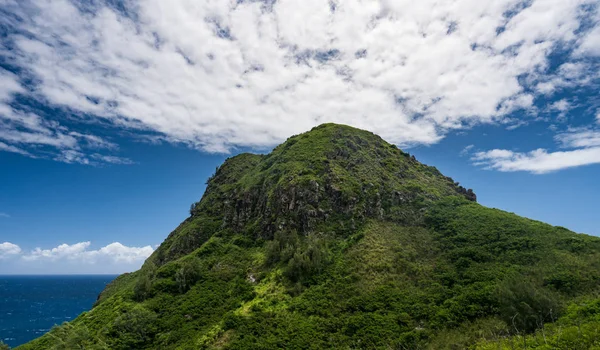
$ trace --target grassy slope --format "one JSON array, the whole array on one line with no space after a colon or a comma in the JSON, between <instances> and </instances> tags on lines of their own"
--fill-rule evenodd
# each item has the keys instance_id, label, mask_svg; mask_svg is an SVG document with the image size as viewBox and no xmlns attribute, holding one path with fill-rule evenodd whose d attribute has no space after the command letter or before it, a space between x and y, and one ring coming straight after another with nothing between
<instances>
[{"instance_id":1,"label":"grassy slope","mask_svg":"<svg viewBox=\"0 0 600 350\"><path fill-rule=\"evenodd\" d=\"M26 349L78 348L97 349L159 348L164 349L227 348L428 348L508 347L523 334L530 334L529 345L544 331L545 341L564 341L565 330L578 326L579 338L595 340L599 321L592 311L598 304L595 294L600 276L600 239L578 234L464 200L465 191L433 169L422 164L372 134L347 127L326 125L290 139L267 156L244 154L228 160L210 181L203 199L192 208L192 216L176 229L138 272L121 276L103 292L95 308L21 348ZM570 342L562 348L588 348Z\"/></svg>"}]
</instances>

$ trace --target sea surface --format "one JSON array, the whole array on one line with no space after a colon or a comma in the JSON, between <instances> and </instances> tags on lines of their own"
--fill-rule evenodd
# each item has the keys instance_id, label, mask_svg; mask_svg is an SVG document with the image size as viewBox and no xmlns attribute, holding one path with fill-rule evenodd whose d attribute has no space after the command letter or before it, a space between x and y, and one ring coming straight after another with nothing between
<instances>
[{"instance_id":1,"label":"sea surface","mask_svg":"<svg viewBox=\"0 0 600 350\"><path fill-rule=\"evenodd\" d=\"M113 275L72 275L68 276L0 276L0 340L12 347L25 343L46 333L54 325L73 320L82 312L91 309L99 294L109 282L117 277Z\"/></svg>"}]
</instances>

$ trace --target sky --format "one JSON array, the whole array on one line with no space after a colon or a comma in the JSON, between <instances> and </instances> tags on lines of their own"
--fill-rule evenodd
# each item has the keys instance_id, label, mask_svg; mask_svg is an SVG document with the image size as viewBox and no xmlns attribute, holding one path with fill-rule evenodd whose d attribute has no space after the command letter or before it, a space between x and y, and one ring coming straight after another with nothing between
<instances>
[{"instance_id":1,"label":"sky","mask_svg":"<svg viewBox=\"0 0 600 350\"><path fill-rule=\"evenodd\" d=\"M136 270L188 213L189 205L202 197L206 180L227 157L246 151L265 153L287 138L325 122L346 124L372 131L477 192L479 203L592 235L600 235L598 205L600 162L600 6L597 0L447 0L302 0L0 0L0 274L54 274L119 273Z\"/></svg>"}]
</instances>

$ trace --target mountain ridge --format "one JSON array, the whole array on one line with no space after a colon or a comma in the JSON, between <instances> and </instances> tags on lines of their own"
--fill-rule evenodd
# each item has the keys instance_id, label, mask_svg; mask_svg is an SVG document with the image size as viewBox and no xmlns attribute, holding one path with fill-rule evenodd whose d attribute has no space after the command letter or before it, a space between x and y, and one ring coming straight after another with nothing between
<instances>
[{"instance_id":1,"label":"mountain ridge","mask_svg":"<svg viewBox=\"0 0 600 350\"><path fill-rule=\"evenodd\" d=\"M34 349L86 347L103 349L290 348L383 348L414 349L512 347L510 342L534 339L542 332L545 346L557 334L555 348L575 349L597 344L598 338L564 337L557 329L571 329L574 320L589 327L590 335L600 323L588 314L596 307L600 269L600 239L580 234L477 204L475 193L369 132L342 125L324 124L306 133L293 136L266 155L240 154L225 161L208 181L202 200L191 205L190 216L175 229L137 272L120 276L101 293L93 309L21 348Z\"/></svg>"}]
</instances>

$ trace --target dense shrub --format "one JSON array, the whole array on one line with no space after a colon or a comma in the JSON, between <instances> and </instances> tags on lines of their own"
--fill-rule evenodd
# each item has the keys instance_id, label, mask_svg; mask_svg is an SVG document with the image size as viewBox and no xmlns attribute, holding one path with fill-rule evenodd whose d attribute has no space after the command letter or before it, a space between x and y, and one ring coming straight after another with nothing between
<instances>
[{"instance_id":1,"label":"dense shrub","mask_svg":"<svg viewBox=\"0 0 600 350\"><path fill-rule=\"evenodd\" d=\"M151 277L148 276L148 274L142 274L138 279L134 287L133 293L134 300L138 301L142 301L146 299L150 296L152 285Z\"/></svg>"},{"instance_id":2,"label":"dense shrub","mask_svg":"<svg viewBox=\"0 0 600 350\"><path fill-rule=\"evenodd\" d=\"M153 312L148 310L142 306L135 306L133 309L127 310L121 315L114 320L110 328L109 335L109 339L112 349L128 349L141 348L152 340L157 330L157 315Z\"/></svg>"},{"instance_id":3,"label":"dense shrub","mask_svg":"<svg viewBox=\"0 0 600 350\"><path fill-rule=\"evenodd\" d=\"M200 265L197 258L185 259L181 264L181 266L176 272L175 277L180 293L183 293L190 289L201 277L201 270Z\"/></svg>"},{"instance_id":4,"label":"dense shrub","mask_svg":"<svg viewBox=\"0 0 600 350\"><path fill-rule=\"evenodd\" d=\"M562 307L559 295L551 290L544 288L541 282L534 279L522 276L518 276L507 280L499 286L498 290L499 308L501 318L517 333L529 333L541 328L547 323L554 322L560 315L562 311Z\"/></svg>"},{"instance_id":5,"label":"dense shrub","mask_svg":"<svg viewBox=\"0 0 600 350\"><path fill-rule=\"evenodd\" d=\"M306 284L315 276L321 273L328 263L330 258L330 252L327 246L325 239L314 234L311 234L306 237L299 237L295 231L284 231L276 233L273 241L267 243L267 262L270 266L280 262L285 266L284 274L291 282L296 283Z\"/></svg>"}]
</instances>

